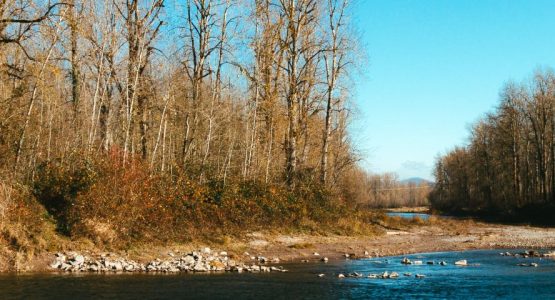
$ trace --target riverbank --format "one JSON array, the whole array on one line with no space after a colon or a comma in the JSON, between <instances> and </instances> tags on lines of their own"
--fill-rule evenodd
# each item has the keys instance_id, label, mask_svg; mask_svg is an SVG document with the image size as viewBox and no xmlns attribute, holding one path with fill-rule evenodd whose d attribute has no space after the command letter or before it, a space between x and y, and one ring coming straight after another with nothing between
<instances>
[{"instance_id":1,"label":"riverbank","mask_svg":"<svg viewBox=\"0 0 555 300\"><path fill-rule=\"evenodd\" d=\"M163 246L144 245L123 251L106 252L92 247L88 249L77 249L80 253L91 256L98 255L110 255L144 263L156 260L164 260L171 259L175 253L189 253L207 246L213 247L214 251L226 251L235 261L247 264L259 263L260 256L279 263L298 262L319 262L325 257L331 260L345 259L347 255L351 258L378 257L426 252L471 250L477 249L516 248L543 249L555 248L555 228L545 228L484 223L471 220L450 220L432 217L429 221L400 226L397 228L381 227L381 233L374 236L318 235L299 233L284 233L268 231L249 232L242 237L223 239L206 243L197 242L186 244ZM4 261L1 265L3 271L39 272L54 271L50 266L55 259L56 252L43 252L34 256L23 263Z\"/></svg>"},{"instance_id":2,"label":"riverbank","mask_svg":"<svg viewBox=\"0 0 555 300\"><path fill-rule=\"evenodd\" d=\"M289 235L266 233L251 234L246 243L239 244L248 251L261 255L279 258L288 261L297 261L301 260L318 261L322 256L331 259L344 259L346 255L358 258L367 257L388 256L426 252L471 250L477 249L518 248L543 249L555 248L555 228L547 228L493 224L478 222L470 220L439 220L433 217L429 222L425 222L421 225L414 225L399 229L384 228L382 235L375 237L353 236L333 236Z\"/></svg>"}]
</instances>

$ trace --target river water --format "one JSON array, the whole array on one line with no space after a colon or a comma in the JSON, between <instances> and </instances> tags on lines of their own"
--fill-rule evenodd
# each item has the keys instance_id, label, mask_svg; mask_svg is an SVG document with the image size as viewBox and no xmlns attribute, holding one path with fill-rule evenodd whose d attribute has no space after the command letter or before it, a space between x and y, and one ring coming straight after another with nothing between
<instances>
[{"instance_id":1,"label":"river water","mask_svg":"<svg viewBox=\"0 0 555 300\"><path fill-rule=\"evenodd\" d=\"M400 217L406 219L412 219L417 217L423 220L428 220L430 216L430 214L422 213L402 212L387 212L386 215L390 217Z\"/></svg>"},{"instance_id":2,"label":"river water","mask_svg":"<svg viewBox=\"0 0 555 300\"><path fill-rule=\"evenodd\" d=\"M108 275L82 274L0 275L0 299L207 299L231 298L236 299L368 299L380 297L396 298L469 299L544 299L555 298L555 261L549 259L508 257L499 255L503 250L480 250L476 251L428 253L405 256L412 260L423 260L423 265L401 265L402 256L396 257L356 260L344 260L321 263L289 264L284 266L291 271L284 273L246 274L183 274L179 275L123 274ZM396 279L338 278L339 273L359 272L366 275L386 271L399 273L400 277ZM448 266L427 265L426 261L448 261ZM471 266L454 266L454 261L465 258ZM521 267L516 264L537 262L538 267ZM413 277L417 273L427 276L420 279ZM413 273L409 278L402 275L408 272ZM321 272L326 276L318 277Z\"/></svg>"}]
</instances>

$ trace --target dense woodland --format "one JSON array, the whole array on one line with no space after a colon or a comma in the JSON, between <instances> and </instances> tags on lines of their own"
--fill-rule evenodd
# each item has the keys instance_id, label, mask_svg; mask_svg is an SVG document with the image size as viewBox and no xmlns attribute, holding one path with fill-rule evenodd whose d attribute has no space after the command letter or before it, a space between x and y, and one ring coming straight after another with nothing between
<instances>
[{"instance_id":1,"label":"dense woodland","mask_svg":"<svg viewBox=\"0 0 555 300\"><path fill-rule=\"evenodd\" d=\"M550 71L537 71L532 79L520 84L508 83L502 90L501 97L498 107L473 125L468 145L455 148L445 155L438 158L435 169L436 185L431 197L432 203L435 207L444 210L488 213L516 214L525 213L534 207L539 211L545 212L555 204L555 75Z\"/></svg>"},{"instance_id":2,"label":"dense woodland","mask_svg":"<svg viewBox=\"0 0 555 300\"><path fill-rule=\"evenodd\" d=\"M349 20L348 0L142 0L68 1L0 0L0 164L2 225L20 223L2 231L12 240L33 231L44 232L49 222L55 225L57 232L107 243L142 239L183 240L202 233L260 226L291 225L314 228L316 223L328 220L340 228L339 220L358 201L350 189L363 173L357 165L357 155L347 132L353 109L349 94L350 76L363 61L356 50L356 41ZM356 220L356 214L349 213L350 221Z\"/></svg>"}]
</instances>

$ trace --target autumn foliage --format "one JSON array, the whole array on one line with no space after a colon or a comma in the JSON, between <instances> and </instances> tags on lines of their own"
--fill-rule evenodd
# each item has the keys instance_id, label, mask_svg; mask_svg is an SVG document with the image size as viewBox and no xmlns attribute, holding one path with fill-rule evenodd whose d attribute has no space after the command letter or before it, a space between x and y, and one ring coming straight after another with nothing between
<instances>
[{"instance_id":1,"label":"autumn foliage","mask_svg":"<svg viewBox=\"0 0 555 300\"><path fill-rule=\"evenodd\" d=\"M210 235L233 235L248 230L286 228L304 230L307 223L319 224L325 229L350 212L346 205L337 201L338 197L316 183L306 182L291 190L284 186L252 180L223 182L215 180L199 183L180 171L172 175L151 174L142 161L138 160L123 164L118 153L114 152L108 156L102 156L95 160L58 161L41 164L38 168L33 185L34 196L55 219L59 232L75 238L87 238L101 244L124 245L136 242L184 242Z\"/></svg>"}]
</instances>

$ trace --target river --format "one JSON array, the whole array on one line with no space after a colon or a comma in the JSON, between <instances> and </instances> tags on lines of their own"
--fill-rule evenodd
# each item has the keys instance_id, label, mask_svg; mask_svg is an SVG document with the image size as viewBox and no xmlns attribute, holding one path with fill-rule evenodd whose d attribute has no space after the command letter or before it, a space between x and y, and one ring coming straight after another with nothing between
<instances>
[{"instance_id":1,"label":"river","mask_svg":"<svg viewBox=\"0 0 555 300\"><path fill-rule=\"evenodd\" d=\"M406 219L412 219L417 217L423 220L428 220L430 216L430 214L424 213L403 212L402 212L387 212L386 215L390 217L400 217Z\"/></svg>"},{"instance_id":2,"label":"river","mask_svg":"<svg viewBox=\"0 0 555 300\"><path fill-rule=\"evenodd\" d=\"M232 298L237 299L347 299L351 298L366 299L379 297L428 298L443 299L447 298L488 299L508 298L521 299L545 299L555 297L555 261L549 259L531 258L517 258L498 254L507 250L479 250L475 251L428 253L405 256L412 260L423 260L423 265L401 265L402 256L358 260L332 261L325 263L286 264L288 273L243 274L230 273L214 274L185 274L177 275L123 274L108 275L94 274L44 274L0 275L0 299L183 299L187 298L206 299ZM376 279L366 278L369 273L380 273L385 271L399 273L400 277L396 279ZM364 273L364 278L337 278L338 273L348 274L352 272ZM427 265L426 261L448 261L448 266ZM470 266L454 266L454 261L466 258ZM521 267L516 264L537 262L538 267ZM420 279L413 276L418 273L427 276ZM413 275L409 277L402 275L409 272ZM317 274L326 274L321 279Z\"/></svg>"}]
</instances>

